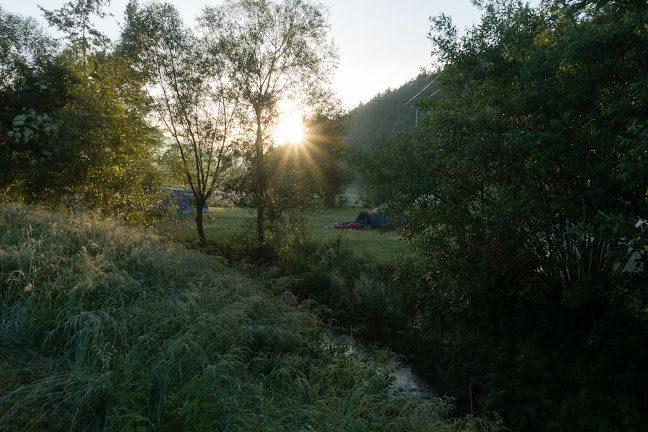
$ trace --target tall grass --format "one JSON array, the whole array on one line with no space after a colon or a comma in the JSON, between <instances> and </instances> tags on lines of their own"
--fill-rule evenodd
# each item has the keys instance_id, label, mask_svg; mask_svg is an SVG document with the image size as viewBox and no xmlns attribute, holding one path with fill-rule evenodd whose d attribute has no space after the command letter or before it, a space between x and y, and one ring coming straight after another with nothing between
<instances>
[{"instance_id":1,"label":"tall grass","mask_svg":"<svg viewBox=\"0 0 648 432\"><path fill-rule=\"evenodd\" d=\"M298 304L292 295L271 293L253 281L228 268L216 258L184 249L170 241L86 214L70 215L54 214L39 208L9 204L0 209L0 430L62 430L71 431L118 430L300 431L471 430L494 428L493 424L472 419L440 420L435 403L388 393L390 377L323 342L323 331L316 317Z\"/></svg>"}]
</instances>

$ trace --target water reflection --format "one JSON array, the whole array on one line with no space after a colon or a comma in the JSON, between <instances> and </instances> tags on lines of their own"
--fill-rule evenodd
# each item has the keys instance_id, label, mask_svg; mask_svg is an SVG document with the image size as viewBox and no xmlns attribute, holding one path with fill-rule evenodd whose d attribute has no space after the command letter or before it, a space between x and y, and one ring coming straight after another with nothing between
<instances>
[{"instance_id":1,"label":"water reflection","mask_svg":"<svg viewBox=\"0 0 648 432\"><path fill-rule=\"evenodd\" d=\"M387 373L391 376L393 380L390 386L390 393L401 392L405 394L419 397L423 399L433 399L438 398L438 394L433 389L410 365L401 361L396 357L383 351L371 350L361 342L347 335L327 333L325 337L326 342L339 349L345 354L366 363L381 372Z\"/></svg>"}]
</instances>

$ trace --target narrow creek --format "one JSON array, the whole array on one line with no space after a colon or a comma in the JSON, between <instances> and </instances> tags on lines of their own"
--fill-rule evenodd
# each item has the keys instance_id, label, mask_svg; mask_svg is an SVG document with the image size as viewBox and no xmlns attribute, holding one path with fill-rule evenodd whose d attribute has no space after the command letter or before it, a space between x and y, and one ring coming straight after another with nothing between
<instances>
[{"instance_id":1,"label":"narrow creek","mask_svg":"<svg viewBox=\"0 0 648 432\"><path fill-rule=\"evenodd\" d=\"M341 334L327 333L326 338L327 342L336 347L342 349L345 354L378 368L379 370L388 372L393 379L390 388L390 393L401 392L405 394L419 397L423 399L429 400L437 398L439 395L414 369L411 365L397 359L394 354L390 355L390 359L386 362L376 360L377 353L370 349L363 343L348 335Z\"/></svg>"}]
</instances>

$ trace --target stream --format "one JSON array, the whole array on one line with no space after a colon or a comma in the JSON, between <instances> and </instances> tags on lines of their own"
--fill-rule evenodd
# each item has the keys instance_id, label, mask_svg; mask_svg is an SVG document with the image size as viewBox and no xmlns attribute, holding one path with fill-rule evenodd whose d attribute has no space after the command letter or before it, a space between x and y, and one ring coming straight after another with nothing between
<instances>
[{"instance_id":1,"label":"stream","mask_svg":"<svg viewBox=\"0 0 648 432\"><path fill-rule=\"evenodd\" d=\"M377 353L368 348L361 342L347 335L328 333L325 339L333 346L344 349L345 354L357 358L361 361L372 365L383 371L388 371L390 375L394 379L390 387L390 393L402 392L405 394L419 397L428 400L435 399L440 395L428 384L423 379L413 368L411 365L399 360L392 354L387 362L380 361L376 359Z\"/></svg>"}]
</instances>

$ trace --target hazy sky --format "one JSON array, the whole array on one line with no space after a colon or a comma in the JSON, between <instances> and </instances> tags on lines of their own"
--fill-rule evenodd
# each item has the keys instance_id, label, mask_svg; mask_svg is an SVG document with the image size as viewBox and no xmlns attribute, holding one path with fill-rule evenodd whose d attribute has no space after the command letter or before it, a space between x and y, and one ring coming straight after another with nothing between
<instances>
[{"instance_id":1,"label":"hazy sky","mask_svg":"<svg viewBox=\"0 0 648 432\"><path fill-rule=\"evenodd\" d=\"M427 35L429 28L429 17L443 12L451 16L460 31L479 19L480 13L468 0L319 0L330 7L331 35L339 49L340 63L333 84L338 96L346 106L352 107L391 87L396 88L417 75L420 69L431 65L430 44ZM43 21L38 5L48 9L56 9L62 6L67 0L0 0L0 5L9 12L33 17ZM119 33L119 23L123 22L123 16L127 0L111 0L111 10L115 17L105 19L98 27L115 40ZM168 0L178 8L187 23L191 24L205 5L217 5L220 0Z\"/></svg>"}]
</instances>

